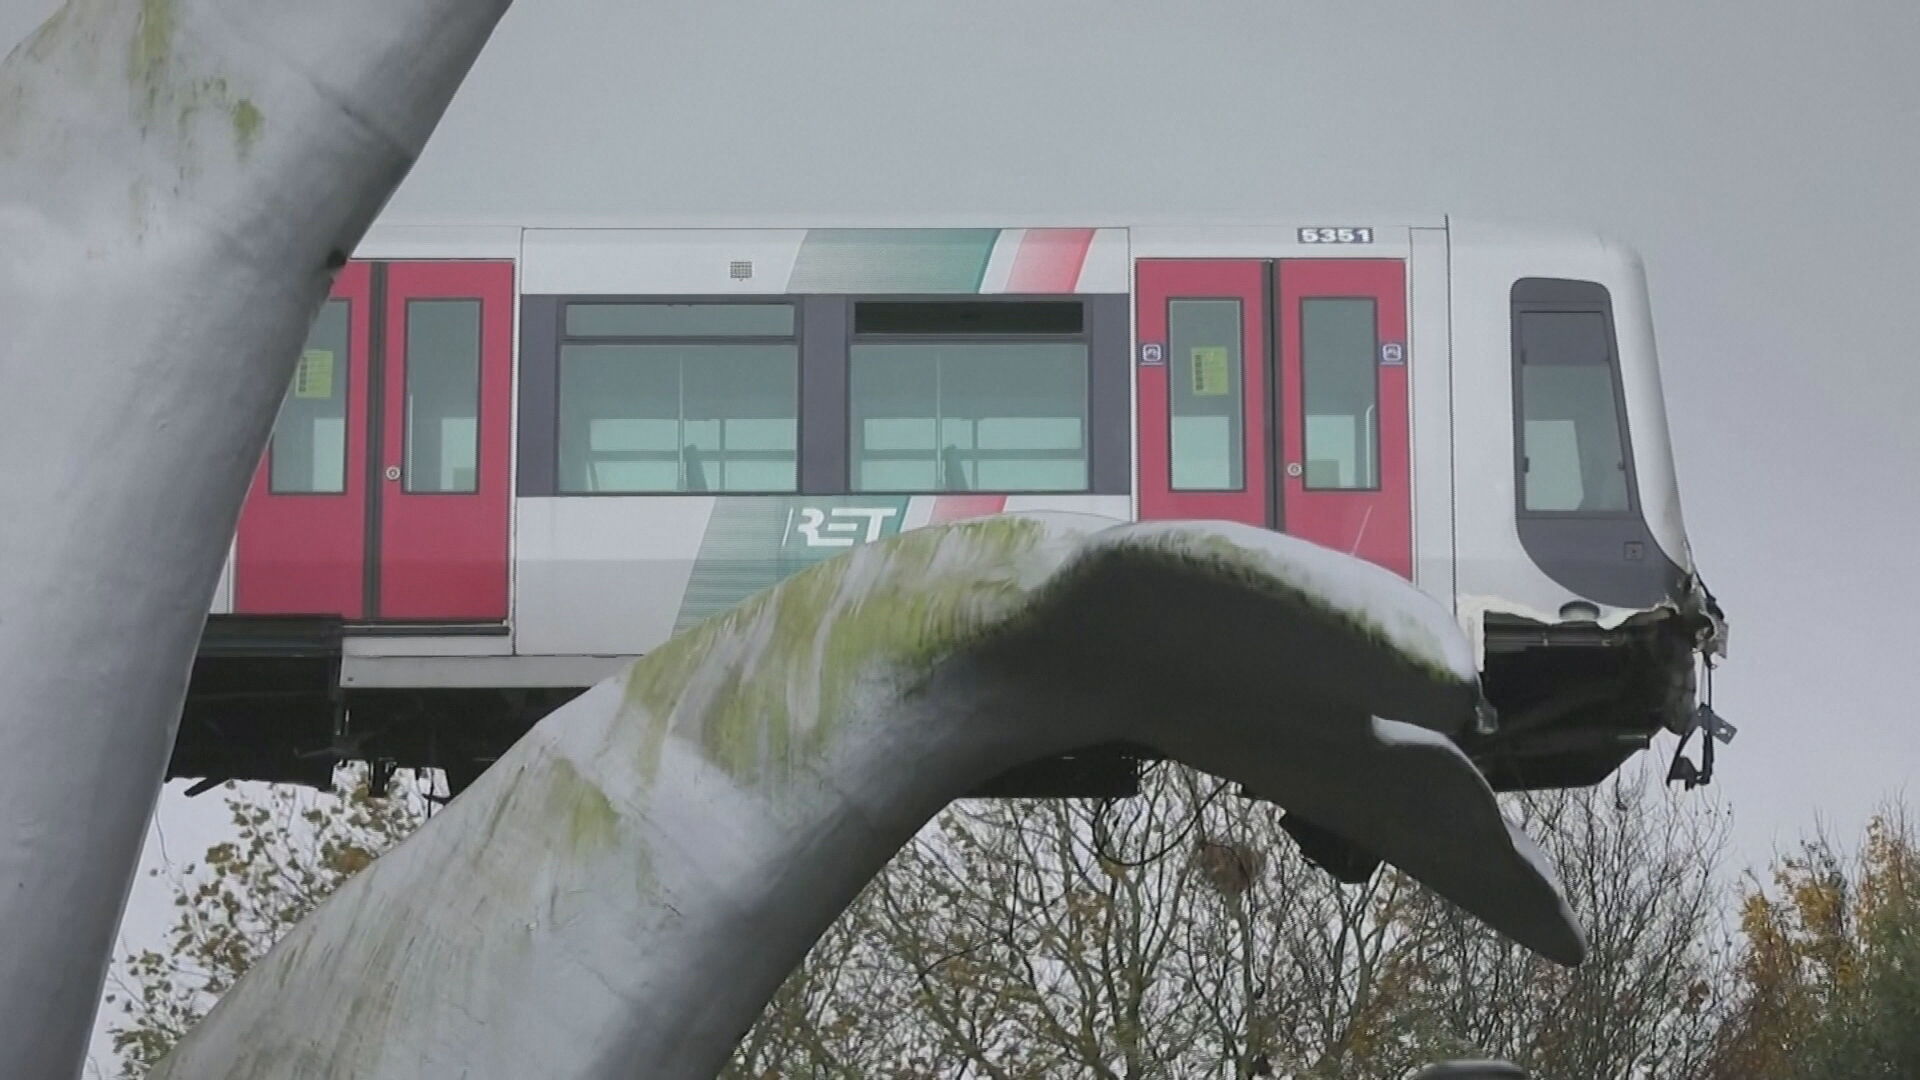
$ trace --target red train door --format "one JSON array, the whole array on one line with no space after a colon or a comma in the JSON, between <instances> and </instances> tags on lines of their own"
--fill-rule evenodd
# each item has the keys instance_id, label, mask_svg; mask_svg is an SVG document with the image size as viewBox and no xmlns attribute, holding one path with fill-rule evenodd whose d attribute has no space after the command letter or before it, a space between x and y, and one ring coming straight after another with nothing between
<instances>
[{"instance_id":1,"label":"red train door","mask_svg":"<svg viewBox=\"0 0 1920 1080\"><path fill-rule=\"evenodd\" d=\"M386 284L386 382L381 428L377 536L377 617L402 620L498 620L506 616L512 266L502 263L415 263L390 266Z\"/></svg>"},{"instance_id":2,"label":"red train door","mask_svg":"<svg viewBox=\"0 0 1920 1080\"><path fill-rule=\"evenodd\" d=\"M1285 531L1384 566L1410 578L1412 574L1407 348L1404 263L1398 260L1299 260L1279 263L1275 315L1280 334L1279 448L1283 467L1278 501Z\"/></svg>"},{"instance_id":3,"label":"red train door","mask_svg":"<svg viewBox=\"0 0 1920 1080\"><path fill-rule=\"evenodd\" d=\"M1412 565L1405 277L1401 260L1144 260L1136 268L1140 515L1143 519L1208 518L1268 526L1367 559L1410 578Z\"/></svg>"},{"instance_id":4,"label":"red train door","mask_svg":"<svg viewBox=\"0 0 1920 1080\"><path fill-rule=\"evenodd\" d=\"M354 263L345 268L312 331L240 520L235 557L235 612L250 614L333 614L352 620L463 622L504 620L507 608L512 267L505 262Z\"/></svg>"},{"instance_id":5,"label":"red train door","mask_svg":"<svg viewBox=\"0 0 1920 1080\"><path fill-rule=\"evenodd\" d=\"M236 612L326 614L363 618L368 491L365 435L369 400L367 375L372 323L371 268L362 262L343 267L310 330L265 453L240 514L235 550L234 605Z\"/></svg>"},{"instance_id":6,"label":"red train door","mask_svg":"<svg viewBox=\"0 0 1920 1080\"><path fill-rule=\"evenodd\" d=\"M1267 360L1267 265L1256 260L1153 260L1137 265L1139 497L1142 520L1177 518L1228 520L1260 525L1270 524L1266 399L1271 367Z\"/></svg>"}]
</instances>

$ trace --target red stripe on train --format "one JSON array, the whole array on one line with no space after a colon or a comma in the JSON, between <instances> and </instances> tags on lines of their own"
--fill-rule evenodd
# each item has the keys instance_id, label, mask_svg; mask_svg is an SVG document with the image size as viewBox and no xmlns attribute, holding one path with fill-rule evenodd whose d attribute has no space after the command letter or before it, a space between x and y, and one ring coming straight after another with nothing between
<instances>
[{"instance_id":1,"label":"red stripe on train","mask_svg":"<svg viewBox=\"0 0 1920 1080\"><path fill-rule=\"evenodd\" d=\"M935 498L928 524L934 524L1000 514L1005 508L1007 495L942 495Z\"/></svg>"},{"instance_id":2,"label":"red stripe on train","mask_svg":"<svg viewBox=\"0 0 1920 1080\"><path fill-rule=\"evenodd\" d=\"M1095 233L1094 229L1027 229L1016 251L1006 290L1012 293L1069 293L1075 290Z\"/></svg>"}]
</instances>

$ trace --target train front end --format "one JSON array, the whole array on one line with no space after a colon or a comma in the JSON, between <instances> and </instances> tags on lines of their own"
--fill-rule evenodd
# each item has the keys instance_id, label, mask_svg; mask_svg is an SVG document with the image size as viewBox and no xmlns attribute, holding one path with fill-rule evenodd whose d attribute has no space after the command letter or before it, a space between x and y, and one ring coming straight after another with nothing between
<instances>
[{"instance_id":1,"label":"train front end","mask_svg":"<svg viewBox=\"0 0 1920 1080\"><path fill-rule=\"evenodd\" d=\"M1710 769L1712 741L1731 734L1710 709L1710 666L1725 651L1725 619L1696 567L1683 520L1643 264L1634 252L1599 238L1456 225L1452 225L1452 346L1457 606L1482 655L1485 688L1493 713L1466 745L1497 789L1584 786L1601 781L1663 730L1687 736L1698 730ZM1672 778L1701 782L1703 768L1677 757Z\"/></svg>"}]
</instances>

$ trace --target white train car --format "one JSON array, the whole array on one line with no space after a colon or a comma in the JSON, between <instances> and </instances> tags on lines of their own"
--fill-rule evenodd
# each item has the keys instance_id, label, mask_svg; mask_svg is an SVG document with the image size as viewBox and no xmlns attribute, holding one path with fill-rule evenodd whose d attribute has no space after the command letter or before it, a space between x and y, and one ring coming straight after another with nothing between
<instances>
[{"instance_id":1,"label":"white train car","mask_svg":"<svg viewBox=\"0 0 1920 1080\"><path fill-rule=\"evenodd\" d=\"M551 707L688 626L819 558L926 523L1033 507L1142 519L1221 518L1272 527L1389 567L1455 611L1481 653L1490 713L1465 746L1501 789L1595 783L1662 729L1685 730L1694 715L1697 656L1716 650L1725 630L1688 551L1641 264L1629 250L1588 235L1509 230L1461 223L1318 219L1257 224L988 227L398 228L370 234L318 316L240 520L189 697L172 775L324 780L338 758L445 768L457 789ZM1064 793L1125 788L1133 762L1125 750L1091 747L1081 758L1040 764L996 789Z\"/></svg>"}]
</instances>

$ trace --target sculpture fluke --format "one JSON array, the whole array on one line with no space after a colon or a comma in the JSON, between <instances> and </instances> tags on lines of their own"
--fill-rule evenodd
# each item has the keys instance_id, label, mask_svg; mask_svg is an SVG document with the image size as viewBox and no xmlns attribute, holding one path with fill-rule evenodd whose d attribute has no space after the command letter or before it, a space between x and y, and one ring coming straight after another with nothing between
<instances>
[{"instance_id":1,"label":"sculpture fluke","mask_svg":"<svg viewBox=\"0 0 1920 1080\"><path fill-rule=\"evenodd\" d=\"M812 942L894 852L948 801L1011 766L1116 740L1143 745L1242 784L1387 859L1531 948L1568 963L1584 949L1549 868L1498 812L1490 789L1445 736L1471 721L1478 698L1470 651L1447 611L1399 578L1362 562L1260 529L1207 523L1125 525L1074 515L1010 515L914 531L815 566L679 637L546 718L443 813L356 878L288 935L155 1070L152 1077L711 1077Z\"/></svg>"}]
</instances>

